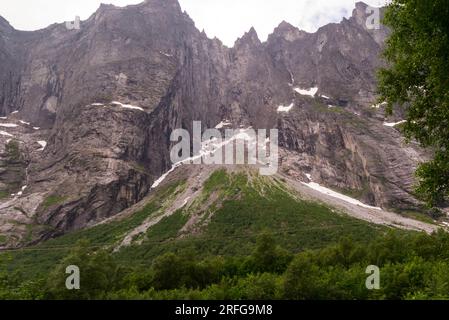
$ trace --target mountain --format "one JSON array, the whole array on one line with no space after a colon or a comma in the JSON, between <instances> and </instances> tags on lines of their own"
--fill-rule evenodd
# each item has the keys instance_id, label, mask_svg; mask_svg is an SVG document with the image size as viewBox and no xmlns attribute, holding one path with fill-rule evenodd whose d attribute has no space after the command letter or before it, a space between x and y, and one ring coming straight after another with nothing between
<instances>
[{"instance_id":1,"label":"mountain","mask_svg":"<svg viewBox=\"0 0 449 320\"><path fill-rule=\"evenodd\" d=\"M377 31L366 28L366 4L358 3L352 17L337 24L326 25L313 34L304 32L283 21L266 42L262 42L253 28L236 41L234 47L228 48L217 39L210 39L196 28L194 23L175 0L147 0L140 4L122 8L104 4L87 20L81 22L80 29L68 30L64 24L55 24L38 31L26 32L14 30L4 19L0 19L0 169L0 233L4 236L3 247L19 247L90 227L132 211L154 193L152 186L172 165L170 159L170 133L179 127L192 131L192 121L201 121L204 127L215 128L220 122L229 122L233 128L278 128L280 132L281 176L306 185L312 182L355 198L372 207L381 207L377 215L391 217L389 210L401 213L423 212L422 205L413 195L414 169L428 154L413 143L408 145L394 124L403 119L401 110L386 120L382 106L376 106L376 68L382 65L380 54L388 32L383 26ZM432 226L406 221L406 228L430 231ZM315 194L313 199L333 203L326 195ZM388 219L377 219L374 214L370 221L396 225ZM291 105L289 113L279 107Z\"/></svg>"}]
</instances>

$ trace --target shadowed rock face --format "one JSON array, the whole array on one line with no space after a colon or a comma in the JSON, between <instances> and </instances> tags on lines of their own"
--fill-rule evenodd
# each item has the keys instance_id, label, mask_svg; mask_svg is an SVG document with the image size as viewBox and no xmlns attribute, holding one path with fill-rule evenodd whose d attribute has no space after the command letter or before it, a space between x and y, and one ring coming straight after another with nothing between
<instances>
[{"instance_id":1,"label":"shadowed rock face","mask_svg":"<svg viewBox=\"0 0 449 320\"><path fill-rule=\"evenodd\" d=\"M231 121L234 127L279 128L282 150L283 171L300 180L305 180L305 173L312 173L315 180L327 186L349 191L369 204L402 209L413 208L420 204L410 195L414 168L423 155L414 148L404 146L402 137L395 129L384 126L382 110L370 107L375 101L375 70L381 63L378 57L388 30L367 30L366 25L366 5L358 3L352 18L323 27L313 34L303 32L285 22L280 24L266 42L262 43L253 28L236 42L234 48L226 48L218 39L209 39L197 30L193 22L175 0L148 0L141 4L120 8L104 4L77 30L68 30L62 23L34 32L18 32L0 18L0 115L9 116L0 123L13 122L27 129L11 131L12 136L0 135L0 143L13 139L21 141L22 157L28 159L25 176L27 188L20 197L0 200L0 231L14 236L8 245L24 244L23 229L5 222L13 220L40 226L32 236L33 241L85 227L114 215L136 203L149 193L152 183L169 168L170 133L177 128L192 129L192 121L202 121L203 127L212 128L223 120ZM315 98L300 95L294 88L319 87ZM278 106L295 104L290 113L277 113ZM38 151L37 139L47 141L45 148Z\"/></svg>"}]
</instances>

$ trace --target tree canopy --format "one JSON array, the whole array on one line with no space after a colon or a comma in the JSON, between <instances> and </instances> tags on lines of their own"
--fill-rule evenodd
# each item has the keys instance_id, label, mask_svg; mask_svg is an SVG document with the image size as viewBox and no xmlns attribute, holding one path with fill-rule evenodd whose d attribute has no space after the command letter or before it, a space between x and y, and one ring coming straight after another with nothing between
<instances>
[{"instance_id":1,"label":"tree canopy","mask_svg":"<svg viewBox=\"0 0 449 320\"><path fill-rule=\"evenodd\" d=\"M388 112L392 111L393 106L399 105L407 106L407 122L403 130L408 138L417 140L425 147L429 147L435 152L432 160L421 165L417 171L419 182L417 193L421 196L431 205L436 205L445 199L449 193L449 4L447 0L434 0L430 1L414 0L393 0L386 11L383 23L391 29L391 34L387 42L384 54L388 66L380 71L379 76L380 80L379 89L382 101L388 102Z\"/></svg>"}]
</instances>

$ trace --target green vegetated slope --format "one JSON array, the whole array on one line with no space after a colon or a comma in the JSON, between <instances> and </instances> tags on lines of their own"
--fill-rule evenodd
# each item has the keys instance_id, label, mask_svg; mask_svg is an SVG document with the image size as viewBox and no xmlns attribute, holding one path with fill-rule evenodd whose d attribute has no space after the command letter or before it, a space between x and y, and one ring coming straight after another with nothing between
<instances>
[{"instance_id":1,"label":"green vegetated slope","mask_svg":"<svg viewBox=\"0 0 449 320\"><path fill-rule=\"evenodd\" d=\"M366 242L380 233L386 232L386 228L373 225L346 216L320 204L301 200L287 189L282 181L259 176L250 172L229 173L224 170L218 170L212 174L205 183L202 193L190 207L180 209L162 220L138 238L142 243L123 248L114 255L124 264L131 263L151 264L152 259L166 252L175 251L192 250L203 256L212 255L246 255L252 252L258 235L269 231L284 248L297 252L306 249L320 248L336 242L343 236L350 236L356 241ZM65 256L77 241L85 238L93 249L105 247L111 250L122 241L126 234L138 226L148 217L162 215L164 211L187 186L187 182L183 180L161 188L143 209L126 218L99 225L88 229L71 233L34 247L7 253L9 270L17 270L21 268L33 269L32 274L45 272L61 258ZM196 230L192 233L180 231L192 216L198 216Z\"/></svg>"},{"instance_id":2,"label":"green vegetated slope","mask_svg":"<svg viewBox=\"0 0 449 320\"><path fill-rule=\"evenodd\" d=\"M431 236L419 233L394 230L354 219L323 205L302 200L278 178L262 177L250 171L236 171L216 170L205 182L197 197L184 206L174 205L190 186L186 180L170 183L156 191L144 208L129 216L57 238L34 247L0 254L0 298L51 299L57 298L94 299L104 298L173 299L207 298L214 299L321 299L434 298L445 298L444 291L448 282L442 270L449 265L449 236L442 232ZM382 268L383 278L390 281L381 290L370 291L365 288L365 268L372 263ZM65 290L65 267L72 264L78 265L82 271L82 290L72 291ZM130 246L118 247L126 235L149 219L161 219L145 232L135 236Z\"/></svg>"},{"instance_id":3,"label":"green vegetated slope","mask_svg":"<svg viewBox=\"0 0 449 320\"><path fill-rule=\"evenodd\" d=\"M282 181L259 176L249 172L228 174L225 170L218 170L212 174L206 182L201 196L189 207L178 211L173 215L164 219L158 224L149 230L142 244L122 249L117 257L124 260L131 259L145 262L167 251L193 250L201 255L246 255L252 252L258 235L264 232L270 232L279 244L288 249L297 252L305 249L318 248L334 243L344 236L350 235L357 241L366 241L387 229L363 222L338 213L327 207L316 203L301 200L287 189ZM192 215L198 216L194 234L179 232ZM202 207L205 202L208 207ZM215 199L210 204L210 199Z\"/></svg>"}]
</instances>

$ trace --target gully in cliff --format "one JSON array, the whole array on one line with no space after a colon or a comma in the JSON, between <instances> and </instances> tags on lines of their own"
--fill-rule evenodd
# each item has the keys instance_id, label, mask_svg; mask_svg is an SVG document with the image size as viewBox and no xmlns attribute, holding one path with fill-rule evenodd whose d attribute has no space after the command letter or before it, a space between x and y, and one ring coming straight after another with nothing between
<instances>
[{"instance_id":1,"label":"gully in cliff","mask_svg":"<svg viewBox=\"0 0 449 320\"><path fill-rule=\"evenodd\" d=\"M172 142L178 142L171 148L171 160L175 167L184 164L239 165L257 165L261 175L272 175L276 173L278 169L279 154L278 153L278 129L270 129L268 138L266 129L261 129L255 130L251 128L241 129L224 129L224 138L221 131L217 127L213 129L208 129L203 132L201 122L194 121L193 124L193 137L186 129L177 129L173 131L170 138ZM193 156L191 156L191 150L193 150Z\"/></svg>"}]
</instances>

